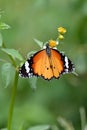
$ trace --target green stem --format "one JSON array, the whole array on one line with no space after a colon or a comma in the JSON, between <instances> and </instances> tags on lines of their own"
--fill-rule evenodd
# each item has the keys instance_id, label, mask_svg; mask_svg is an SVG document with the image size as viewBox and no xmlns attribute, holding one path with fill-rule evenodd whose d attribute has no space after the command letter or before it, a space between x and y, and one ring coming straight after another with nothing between
<instances>
[{"instance_id":1,"label":"green stem","mask_svg":"<svg viewBox=\"0 0 87 130\"><path fill-rule=\"evenodd\" d=\"M10 105L8 119L8 129L6 130L11 130L12 120L13 112L15 99L17 87L18 79L18 72L16 70L15 74L14 85L13 84L12 95Z\"/></svg>"}]
</instances>

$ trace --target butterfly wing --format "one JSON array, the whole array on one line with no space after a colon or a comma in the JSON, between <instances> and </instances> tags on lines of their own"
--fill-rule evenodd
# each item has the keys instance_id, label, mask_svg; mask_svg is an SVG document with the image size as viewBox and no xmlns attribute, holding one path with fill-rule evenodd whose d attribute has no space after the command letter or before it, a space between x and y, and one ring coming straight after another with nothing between
<instances>
[{"instance_id":1,"label":"butterfly wing","mask_svg":"<svg viewBox=\"0 0 87 130\"><path fill-rule=\"evenodd\" d=\"M51 79L52 76L53 78L53 73L51 68L49 67L50 65L49 59L45 49L42 50L36 53L25 62L19 70L19 75L22 77L26 77L24 78L28 77L31 78L29 77L36 76L41 76L45 79Z\"/></svg>"},{"instance_id":2,"label":"butterfly wing","mask_svg":"<svg viewBox=\"0 0 87 130\"><path fill-rule=\"evenodd\" d=\"M52 64L53 68L52 66L53 71L53 75L55 78L59 78L60 77L60 73L61 74L69 73L75 71L75 69L74 65L69 58L62 53L61 53L58 51L54 49L52 49L51 52L51 58Z\"/></svg>"},{"instance_id":3,"label":"butterfly wing","mask_svg":"<svg viewBox=\"0 0 87 130\"><path fill-rule=\"evenodd\" d=\"M50 67L49 57L48 56L45 49L35 54L32 60L33 60L32 69L33 69L33 73L38 76L41 76L45 79L51 79L52 76L53 78L53 73L51 68Z\"/></svg>"},{"instance_id":4,"label":"butterfly wing","mask_svg":"<svg viewBox=\"0 0 87 130\"><path fill-rule=\"evenodd\" d=\"M19 69L19 76L27 78L28 76L29 78L33 76L33 72L31 67L32 63L32 57L28 59Z\"/></svg>"}]
</instances>

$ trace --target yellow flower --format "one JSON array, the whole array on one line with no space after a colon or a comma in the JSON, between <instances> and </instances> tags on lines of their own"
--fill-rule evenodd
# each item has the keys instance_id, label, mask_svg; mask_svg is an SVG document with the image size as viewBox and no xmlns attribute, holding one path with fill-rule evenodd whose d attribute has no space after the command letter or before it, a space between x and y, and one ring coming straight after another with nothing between
<instances>
[{"instance_id":1,"label":"yellow flower","mask_svg":"<svg viewBox=\"0 0 87 130\"><path fill-rule=\"evenodd\" d=\"M66 33L66 29L62 27L59 27L58 30L59 33L62 34Z\"/></svg>"},{"instance_id":2,"label":"yellow flower","mask_svg":"<svg viewBox=\"0 0 87 130\"><path fill-rule=\"evenodd\" d=\"M49 42L49 46L52 47L52 48L57 46L58 45L58 41L50 40Z\"/></svg>"},{"instance_id":3,"label":"yellow flower","mask_svg":"<svg viewBox=\"0 0 87 130\"><path fill-rule=\"evenodd\" d=\"M64 36L60 34L58 37L59 40L63 40L64 38Z\"/></svg>"}]
</instances>

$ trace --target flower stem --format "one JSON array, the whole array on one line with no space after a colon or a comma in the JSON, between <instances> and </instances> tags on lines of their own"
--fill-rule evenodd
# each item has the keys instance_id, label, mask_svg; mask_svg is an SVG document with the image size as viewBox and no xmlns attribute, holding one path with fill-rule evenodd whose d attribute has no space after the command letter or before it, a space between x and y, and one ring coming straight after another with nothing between
<instances>
[{"instance_id":1,"label":"flower stem","mask_svg":"<svg viewBox=\"0 0 87 130\"><path fill-rule=\"evenodd\" d=\"M8 126L7 130L11 130L12 120L13 112L15 99L17 87L18 79L18 72L16 70L15 75L15 77L12 91L12 95L10 105L8 119L8 123L7 126L8 124L7 128Z\"/></svg>"}]
</instances>

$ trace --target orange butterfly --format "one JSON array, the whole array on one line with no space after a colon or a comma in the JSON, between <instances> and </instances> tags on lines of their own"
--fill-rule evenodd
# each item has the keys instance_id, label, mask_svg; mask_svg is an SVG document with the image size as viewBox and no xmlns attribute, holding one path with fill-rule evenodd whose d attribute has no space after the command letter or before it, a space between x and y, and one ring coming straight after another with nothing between
<instances>
[{"instance_id":1,"label":"orange butterfly","mask_svg":"<svg viewBox=\"0 0 87 130\"><path fill-rule=\"evenodd\" d=\"M47 43L46 46L46 48L37 52L27 60L19 70L19 75L23 77L29 77L29 78L33 76L41 76L45 79L49 80L53 78L57 78L56 79L60 77L61 74L63 74L75 71L75 69L74 65L69 58L62 53L61 53L56 49L54 49L51 45L50 47L50 43Z\"/></svg>"}]
</instances>

